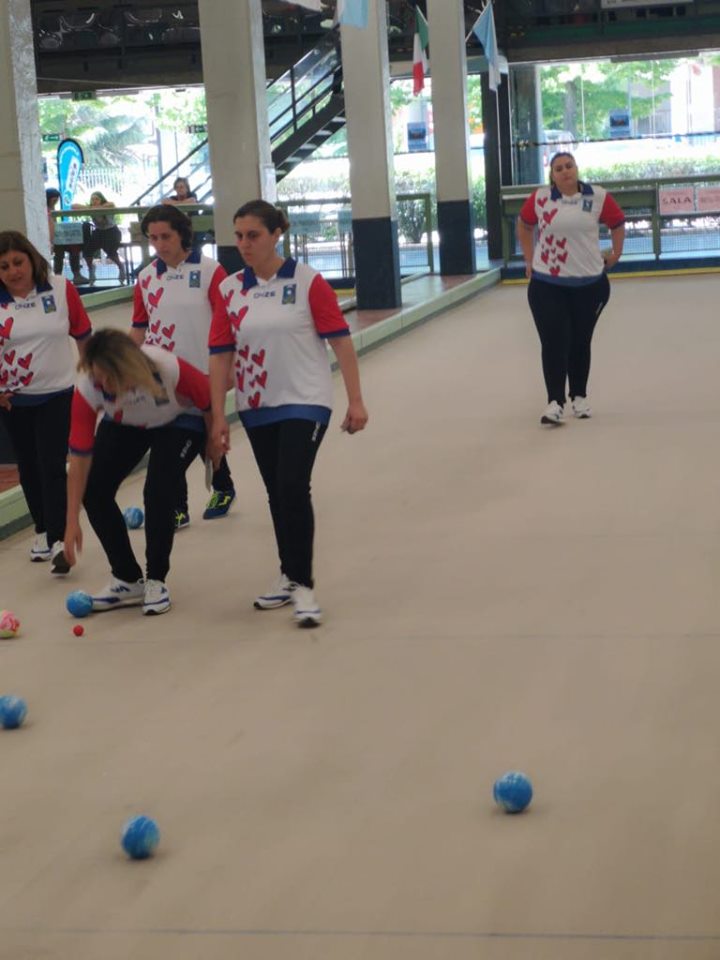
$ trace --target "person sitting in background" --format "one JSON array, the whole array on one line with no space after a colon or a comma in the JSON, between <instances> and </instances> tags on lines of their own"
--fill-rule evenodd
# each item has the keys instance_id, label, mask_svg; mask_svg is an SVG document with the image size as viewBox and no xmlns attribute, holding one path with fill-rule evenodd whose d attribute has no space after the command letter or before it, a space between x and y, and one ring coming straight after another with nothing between
<instances>
[{"instance_id":1,"label":"person sitting in background","mask_svg":"<svg viewBox=\"0 0 720 960\"><path fill-rule=\"evenodd\" d=\"M61 198L60 192L55 188L46 188L46 203L48 215L48 225L53 263L53 273L62 276L65 253L69 254L70 265L73 276L73 283L77 285L88 284L89 278L82 275L80 257L83 248L83 244L55 245L55 232L56 222L52 214Z\"/></svg>"},{"instance_id":2,"label":"person sitting in background","mask_svg":"<svg viewBox=\"0 0 720 960\"><path fill-rule=\"evenodd\" d=\"M179 204L186 204L198 202L195 192L191 190L188 179L184 177L178 177L175 181L173 185L174 194L168 196L163 199L162 203Z\"/></svg>"},{"instance_id":3,"label":"person sitting in background","mask_svg":"<svg viewBox=\"0 0 720 960\"><path fill-rule=\"evenodd\" d=\"M90 283L94 285L96 278L94 263L94 258L102 250L107 258L117 265L119 273L119 282L124 283L126 278L125 269L119 257L118 252L122 237L113 215L104 213L92 213L91 217L92 223L91 231L83 249L83 254L88 266ZM86 206L79 204L73 204L73 209L81 209L114 208L115 204L109 201L101 191L95 191L91 194L90 203Z\"/></svg>"}]
</instances>

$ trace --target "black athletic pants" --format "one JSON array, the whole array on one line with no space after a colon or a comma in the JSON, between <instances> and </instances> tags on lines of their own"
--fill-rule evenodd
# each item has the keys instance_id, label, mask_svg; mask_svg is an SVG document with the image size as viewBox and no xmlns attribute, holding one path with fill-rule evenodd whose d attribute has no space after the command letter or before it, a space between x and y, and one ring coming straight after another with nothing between
<instances>
[{"instance_id":1,"label":"black athletic pants","mask_svg":"<svg viewBox=\"0 0 720 960\"><path fill-rule=\"evenodd\" d=\"M188 465L205 445L205 432L171 426L144 429L103 420L97 430L93 455L84 501L89 520L108 558L113 576L129 583L143 578L143 572L134 555L125 521L115 498L120 485L149 450L149 455L143 496L144 500L146 548L146 575L148 579L164 581L169 570L175 525L175 506L178 501L180 483Z\"/></svg>"},{"instance_id":2,"label":"black athletic pants","mask_svg":"<svg viewBox=\"0 0 720 960\"><path fill-rule=\"evenodd\" d=\"M37 533L46 533L49 545L63 540L66 518L67 489L66 466L72 395L71 390L36 405L12 405L10 412L0 407L0 414L16 454L20 482Z\"/></svg>"},{"instance_id":3,"label":"black athletic pants","mask_svg":"<svg viewBox=\"0 0 720 960\"><path fill-rule=\"evenodd\" d=\"M569 286L554 284L532 278L528 287L528 300L541 343L543 371L549 402L556 401L563 407L566 399L566 381L570 398L586 396L591 360L591 341L596 323L610 296L610 284L604 273L595 283L581 286Z\"/></svg>"},{"instance_id":4,"label":"black athletic pants","mask_svg":"<svg viewBox=\"0 0 720 960\"><path fill-rule=\"evenodd\" d=\"M234 490L234 484L231 475L229 465L225 456L223 456L217 469L213 471L212 482L213 491L229 492ZM179 499L176 506L176 512L188 513L188 492L186 476L183 474L180 490ZM204 459L204 448L197 454Z\"/></svg>"},{"instance_id":5,"label":"black athletic pants","mask_svg":"<svg viewBox=\"0 0 720 960\"><path fill-rule=\"evenodd\" d=\"M318 449L328 426L309 420L290 419L246 430L257 464L267 491L282 572L293 582L309 587L313 586L312 566L314 530L314 518L310 487L311 475Z\"/></svg>"}]
</instances>

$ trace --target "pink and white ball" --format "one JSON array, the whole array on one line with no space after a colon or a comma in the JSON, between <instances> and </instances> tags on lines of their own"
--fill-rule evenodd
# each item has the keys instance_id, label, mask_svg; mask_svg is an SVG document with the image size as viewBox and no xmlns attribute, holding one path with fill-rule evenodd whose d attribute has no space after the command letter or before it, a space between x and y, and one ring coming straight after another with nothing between
<instances>
[{"instance_id":1,"label":"pink and white ball","mask_svg":"<svg viewBox=\"0 0 720 960\"><path fill-rule=\"evenodd\" d=\"M10 639L16 637L20 628L20 622L16 616L11 612L3 609L0 613L0 639Z\"/></svg>"}]
</instances>

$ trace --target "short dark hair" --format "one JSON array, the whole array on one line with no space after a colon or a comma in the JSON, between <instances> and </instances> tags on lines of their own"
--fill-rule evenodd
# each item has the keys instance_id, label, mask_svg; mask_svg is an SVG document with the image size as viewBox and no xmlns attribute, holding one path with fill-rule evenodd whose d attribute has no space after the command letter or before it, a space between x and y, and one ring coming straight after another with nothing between
<instances>
[{"instance_id":1,"label":"short dark hair","mask_svg":"<svg viewBox=\"0 0 720 960\"><path fill-rule=\"evenodd\" d=\"M193 233L192 222L184 212L171 204L158 204L147 211L141 222L141 230L144 236L148 237L148 228L151 223L165 222L180 235L183 249L188 250L192 249L192 237Z\"/></svg>"},{"instance_id":2,"label":"short dark hair","mask_svg":"<svg viewBox=\"0 0 720 960\"><path fill-rule=\"evenodd\" d=\"M284 234L290 226L288 218L283 210L261 199L257 199L246 203L238 209L232 220L247 216L252 216L262 221L266 228L271 233L278 229Z\"/></svg>"},{"instance_id":3,"label":"short dark hair","mask_svg":"<svg viewBox=\"0 0 720 960\"><path fill-rule=\"evenodd\" d=\"M31 242L19 231L1 231L0 236L0 256L15 251L26 254L30 259L32 267L33 280L36 287L45 286L48 282L48 263ZM6 289L4 284L0 280L0 286Z\"/></svg>"},{"instance_id":4,"label":"short dark hair","mask_svg":"<svg viewBox=\"0 0 720 960\"><path fill-rule=\"evenodd\" d=\"M46 194L46 203L48 203L52 200L61 198L61 194L59 190L55 188L46 188L45 192Z\"/></svg>"}]
</instances>

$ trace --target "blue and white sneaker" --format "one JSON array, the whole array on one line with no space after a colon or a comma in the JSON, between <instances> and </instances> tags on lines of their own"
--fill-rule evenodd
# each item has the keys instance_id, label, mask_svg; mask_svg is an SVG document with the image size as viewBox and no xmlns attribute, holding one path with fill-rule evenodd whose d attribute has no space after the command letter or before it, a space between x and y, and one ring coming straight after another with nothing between
<instances>
[{"instance_id":1,"label":"blue and white sneaker","mask_svg":"<svg viewBox=\"0 0 720 960\"><path fill-rule=\"evenodd\" d=\"M564 415L564 408L558 402L553 400L549 403L541 417L541 423L547 425L552 425L554 426L562 424Z\"/></svg>"},{"instance_id":2,"label":"blue and white sneaker","mask_svg":"<svg viewBox=\"0 0 720 960\"><path fill-rule=\"evenodd\" d=\"M32 562L43 562L51 559L51 549L48 542L46 533L38 533L34 538L30 553L30 558Z\"/></svg>"},{"instance_id":3,"label":"blue and white sneaker","mask_svg":"<svg viewBox=\"0 0 720 960\"><path fill-rule=\"evenodd\" d=\"M311 588L293 583L291 597L294 609L294 618L298 626L304 628L312 628L320 625L322 621L322 612L314 596L314 592Z\"/></svg>"},{"instance_id":4,"label":"blue and white sneaker","mask_svg":"<svg viewBox=\"0 0 720 960\"><path fill-rule=\"evenodd\" d=\"M212 495L207 504L203 514L203 519L206 520L224 517L228 513L236 495L234 489L227 491L213 491Z\"/></svg>"},{"instance_id":5,"label":"blue and white sneaker","mask_svg":"<svg viewBox=\"0 0 720 960\"><path fill-rule=\"evenodd\" d=\"M257 597L254 602L254 607L261 610L278 608L290 603L292 598L291 584L285 574L280 573L279 577L267 592Z\"/></svg>"},{"instance_id":6,"label":"blue and white sneaker","mask_svg":"<svg viewBox=\"0 0 720 960\"><path fill-rule=\"evenodd\" d=\"M104 590L92 595L93 612L102 612L121 607L138 605L144 601L145 593L145 582L141 579L134 583L126 582L111 576L110 582Z\"/></svg>"},{"instance_id":7,"label":"blue and white sneaker","mask_svg":"<svg viewBox=\"0 0 720 960\"><path fill-rule=\"evenodd\" d=\"M164 582L158 580L148 579L145 583L144 587L143 610L143 615L158 615L167 612L171 606L170 595Z\"/></svg>"}]
</instances>

